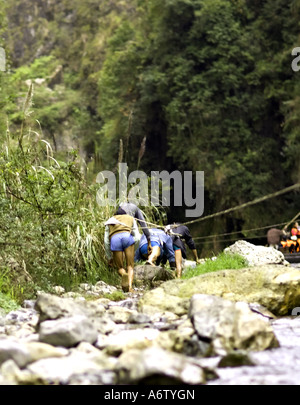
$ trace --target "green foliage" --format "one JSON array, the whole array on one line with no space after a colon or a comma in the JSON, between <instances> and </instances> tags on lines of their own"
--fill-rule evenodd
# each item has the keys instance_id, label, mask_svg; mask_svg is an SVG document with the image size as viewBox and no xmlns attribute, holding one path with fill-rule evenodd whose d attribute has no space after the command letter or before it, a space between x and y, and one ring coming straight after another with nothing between
<instances>
[{"instance_id":1,"label":"green foliage","mask_svg":"<svg viewBox=\"0 0 300 405\"><path fill-rule=\"evenodd\" d=\"M33 121L33 87L32 84L22 105L20 130L14 133L7 129L0 150L0 198L1 218L0 223L1 235L0 242L1 248L0 271L4 271L0 288L10 294L19 302L31 297L40 289L51 292L54 285L61 285L67 290L74 290L82 281L95 284L99 279L111 284L118 284L120 280L115 269L109 269L105 257L104 240L104 222L114 213L115 207L107 206L101 207L96 204L96 186L87 184L81 168L77 151L67 152L63 158L56 156L50 143L44 139L38 131L40 126ZM146 207L145 216L152 221L160 221L162 213L156 208ZM116 294L115 299L122 299Z\"/></svg>"},{"instance_id":2,"label":"green foliage","mask_svg":"<svg viewBox=\"0 0 300 405\"><path fill-rule=\"evenodd\" d=\"M228 269L238 269L242 268L247 267L247 261L241 256L237 254L227 254L223 252L216 257L211 259L207 259L203 264L198 265L194 268L188 268L183 274L182 278L186 279L203 274L211 272L223 270Z\"/></svg>"},{"instance_id":3,"label":"green foliage","mask_svg":"<svg viewBox=\"0 0 300 405\"><path fill-rule=\"evenodd\" d=\"M2 215L0 223L2 248L0 265L7 265L12 257L15 263L14 271L18 270L31 281L20 296L24 297L32 291L32 283L40 288L49 291L53 285L62 285L68 290L84 280L94 283L100 279L114 283L114 277L107 269L104 257L103 234L103 222L111 213L109 208L100 209L96 203L95 186L88 186L82 174L76 152L69 153L64 160L57 160L49 143L43 139L39 133L31 127L31 116L32 93L29 89L22 113L23 119L20 131L16 135L8 131L0 151L0 180L1 188L0 203Z\"/></svg>"},{"instance_id":4,"label":"green foliage","mask_svg":"<svg viewBox=\"0 0 300 405\"><path fill-rule=\"evenodd\" d=\"M103 294L103 298L106 298L112 301L120 301L125 299L126 298L123 292L121 291L116 291L110 294L106 293L108 294Z\"/></svg>"},{"instance_id":5,"label":"green foliage","mask_svg":"<svg viewBox=\"0 0 300 405\"><path fill-rule=\"evenodd\" d=\"M100 89L102 102L99 111L104 121L102 129L102 149L106 151L106 162L116 161L118 138L126 138L130 126L130 162L133 166L142 138L147 137L146 148L148 152L143 160L143 169L189 170L205 172L206 206L207 214L240 204L284 187L299 178L299 165L292 157L297 151L298 128L297 123L297 79L290 68L290 51L297 38L297 20L300 10L294 3L288 6L281 0L276 1L275 7L270 0L259 6L246 1L204 0L175 0L163 2L153 0L139 3L139 17L129 23L125 21L110 42L101 74ZM285 196L263 207L256 207L236 213L232 221L247 229L261 225L262 211L265 224L272 224L276 215L278 222L286 218L282 209L286 201ZM218 220L210 228L210 232L225 231L223 220ZM296 211L297 196L290 207ZM289 99L292 94L296 94L294 100Z\"/></svg>"},{"instance_id":6,"label":"green foliage","mask_svg":"<svg viewBox=\"0 0 300 405\"><path fill-rule=\"evenodd\" d=\"M280 189L300 180L299 147L299 75L291 70L291 50L299 44L298 24L300 12L300 1L198 0L150 0L146 1L84 0L37 3L32 1L7 0L0 9L0 25L5 19L7 28L1 43L10 50L11 71L1 74L0 131L5 134L8 115L11 129L17 143L23 118L22 105L28 86L25 81L32 80L35 87L34 101L35 117L42 125L36 132L60 153L59 165L68 172L72 157L64 155L64 149L76 146L86 159L87 180L94 183L97 172L115 168L120 156L128 163L130 170L140 169L149 172L153 170L203 170L205 174L205 214L210 214L245 202ZM197 231L202 235L238 231L288 220L298 211L299 195L295 193L236 213L201 226ZM54 163L46 165L43 159L38 172L41 193L50 186L50 195L54 198L57 183L67 181ZM24 197L29 198L36 176L34 170L28 166L29 178L22 179ZM90 245L83 229L89 226L90 217L76 232L83 244ZM146 154L139 160L139 149L146 138ZM14 163L9 180L16 183L14 175L20 168ZM170 221L187 219L169 211ZM57 192L57 200L67 201L67 194ZM51 177L45 168L57 178L51 186ZM44 211L47 203L39 201ZM120 139L124 153L120 154ZM16 161L22 157L19 150ZM32 129L30 139L35 137Z\"/></svg>"},{"instance_id":7,"label":"green foliage","mask_svg":"<svg viewBox=\"0 0 300 405\"><path fill-rule=\"evenodd\" d=\"M20 305L15 301L8 296L9 295L3 294L0 290L0 308L6 313L8 313L14 310L16 310L20 308Z\"/></svg>"}]
</instances>

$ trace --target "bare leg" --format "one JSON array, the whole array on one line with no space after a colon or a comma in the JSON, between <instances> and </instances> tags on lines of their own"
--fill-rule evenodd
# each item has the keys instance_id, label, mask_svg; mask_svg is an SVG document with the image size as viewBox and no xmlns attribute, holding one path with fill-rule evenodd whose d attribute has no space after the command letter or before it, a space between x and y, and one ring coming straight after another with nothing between
<instances>
[{"instance_id":1,"label":"bare leg","mask_svg":"<svg viewBox=\"0 0 300 405\"><path fill-rule=\"evenodd\" d=\"M176 270L176 274L178 278L181 278L182 270L182 254L181 249L177 249L179 250L175 250L175 256Z\"/></svg>"},{"instance_id":2,"label":"bare leg","mask_svg":"<svg viewBox=\"0 0 300 405\"><path fill-rule=\"evenodd\" d=\"M148 258L147 262L152 265L154 266L155 264L155 262L160 255L160 247L158 246L154 246L153 245L152 250L151 254L148 257Z\"/></svg>"},{"instance_id":3,"label":"bare leg","mask_svg":"<svg viewBox=\"0 0 300 405\"><path fill-rule=\"evenodd\" d=\"M126 274L126 271L124 267L124 259L123 252L121 251L114 251L113 254L113 258L115 266L118 268L118 272L121 276L124 274Z\"/></svg>"},{"instance_id":4,"label":"bare leg","mask_svg":"<svg viewBox=\"0 0 300 405\"><path fill-rule=\"evenodd\" d=\"M129 278L127 273L124 267L124 252L120 251L115 251L114 253L113 251L114 262L118 270L119 275L122 277L122 288L124 292L127 292L129 289Z\"/></svg>"},{"instance_id":5,"label":"bare leg","mask_svg":"<svg viewBox=\"0 0 300 405\"><path fill-rule=\"evenodd\" d=\"M133 291L132 287L134 275L134 245L132 245L125 249L125 254L127 270L128 278L129 292L131 292Z\"/></svg>"}]
</instances>

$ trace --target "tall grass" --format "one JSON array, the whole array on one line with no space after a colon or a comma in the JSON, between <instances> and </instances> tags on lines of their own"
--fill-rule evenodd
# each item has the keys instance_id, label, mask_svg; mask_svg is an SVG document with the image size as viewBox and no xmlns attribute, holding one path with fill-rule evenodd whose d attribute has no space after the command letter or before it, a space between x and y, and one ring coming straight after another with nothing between
<instances>
[{"instance_id":1,"label":"tall grass","mask_svg":"<svg viewBox=\"0 0 300 405\"><path fill-rule=\"evenodd\" d=\"M9 268L11 275L22 274L21 278L17 276L6 279L9 291L17 291L16 295L19 301L25 298L30 298L39 290L51 291L53 285L61 285L67 290L74 290L81 282L96 283L99 279L111 284L119 283L118 273L107 266L104 244L104 222L115 213L116 207L108 206L101 207L97 204L96 197L97 190L95 184L88 184L82 171L79 157L75 151L65 153L65 159L58 159L48 141L43 138L39 122L32 120L31 113L33 89L31 85L25 99L20 130L11 132L8 127L5 134L0 134L2 142L0 146L0 242L1 246L0 269ZM163 215L157 206L144 208L145 219L153 223L162 223ZM13 258L14 269L10 264ZM24 282L20 281L24 274Z\"/></svg>"},{"instance_id":2,"label":"tall grass","mask_svg":"<svg viewBox=\"0 0 300 405\"><path fill-rule=\"evenodd\" d=\"M18 308L19 306L17 302L17 295L13 285L12 284L10 277L10 269L5 267L4 267L0 269L0 308L5 312L9 312Z\"/></svg>"}]
</instances>

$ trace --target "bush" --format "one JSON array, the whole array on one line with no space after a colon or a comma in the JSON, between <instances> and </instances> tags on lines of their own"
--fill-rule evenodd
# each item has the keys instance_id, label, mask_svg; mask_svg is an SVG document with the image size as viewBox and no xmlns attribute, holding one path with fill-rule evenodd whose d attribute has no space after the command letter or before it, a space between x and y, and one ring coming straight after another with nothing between
<instances>
[{"instance_id":1,"label":"bush","mask_svg":"<svg viewBox=\"0 0 300 405\"><path fill-rule=\"evenodd\" d=\"M85 281L93 283L101 279L107 282L115 282L113 274L107 268L104 256L103 231L103 223L111 213L111 207L98 207L95 197L96 193L95 186L87 184L81 171L78 157L76 151L65 153L65 160L57 160L49 143L41 137L38 131L33 127L34 122L30 120L32 99L32 88L30 88L24 104L21 127L18 132L12 133L8 130L2 137L0 152L0 207L1 211L0 228L1 232L0 237L1 250L0 269L9 268L11 289L18 290L19 299L26 298L38 288L51 292L52 285L60 285L69 290L76 284ZM23 287L17 288L21 281Z\"/></svg>"},{"instance_id":2,"label":"bush","mask_svg":"<svg viewBox=\"0 0 300 405\"><path fill-rule=\"evenodd\" d=\"M9 269L10 276L6 278L7 290L15 291L16 297L20 303L24 298L28 299L35 294L37 290L51 291L54 285L59 285L70 291L83 282L94 284L100 280L113 285L120 282L117 272L109 268L105 257L104 238L104 221L114 214L115 208L110 206L100 207L96 200L96 185L87 183L80 166L80 161L76 151L66 152L63 158L58 159L48 141L41 137L39 129L35 130L36 123L31 119L32 87L30 87L24 105L20 130L12 133L8 130L2 136L0 151L0 207L1 211L0 226L0 242L1 248L0 269ZM155 217L160 214L155 206L152 212ZM151 216L151 208L147 207L146 215Z\"/></svg>"}]
</instances>

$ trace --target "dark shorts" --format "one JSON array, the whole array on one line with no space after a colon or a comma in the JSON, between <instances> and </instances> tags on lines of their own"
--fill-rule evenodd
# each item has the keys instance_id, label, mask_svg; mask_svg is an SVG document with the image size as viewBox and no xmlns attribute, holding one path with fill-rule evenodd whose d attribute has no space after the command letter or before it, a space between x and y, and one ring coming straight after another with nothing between
<instances>
[{"instance_id":1,"label":"dark shorts","mask_svg":"<svg viewBox=\"0 0 300 405\"><path fill-rule=\"evenodd\" d=\"M173 247L174 251L182 249L180 247L173 245Z\"/></svg>"},{"instance_id":2,"label":"dark shorts","mask_svg":"<svg viewBox=\"0 0 300 405\"><path fill-rule=\"evenodd\" d=\"M127 248L135 243L133 236L128 232L122 232L116 234L111 237L110 245L111 251L123 251Z\"/></svg>"}]
</instances>

